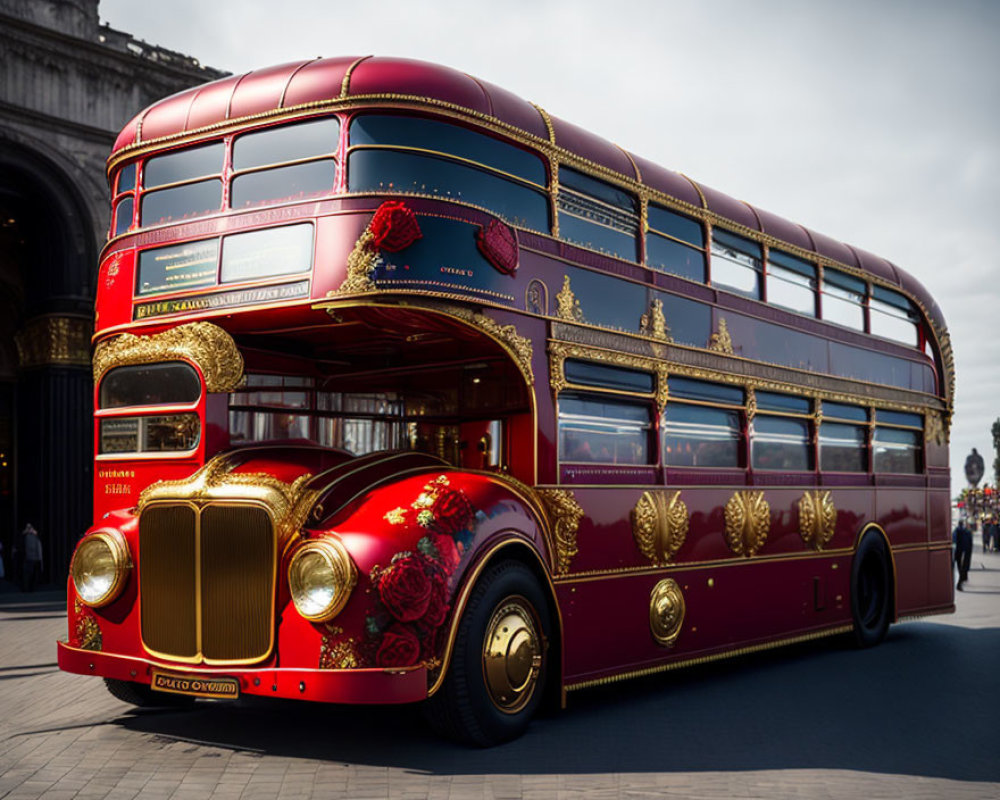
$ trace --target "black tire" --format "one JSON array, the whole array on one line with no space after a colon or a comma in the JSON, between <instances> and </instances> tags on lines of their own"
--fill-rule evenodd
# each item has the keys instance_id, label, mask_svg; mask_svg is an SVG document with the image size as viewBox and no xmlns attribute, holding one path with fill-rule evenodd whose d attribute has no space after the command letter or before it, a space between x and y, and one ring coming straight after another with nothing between
<instances>
[{"instance_id":1,"label":"black tire","mask_svg":"<svg viewBox=\"0 0 1000 800\"><path fill-rule=\"evenodd\" d=\"M461 743L487 747L521 736L542 702L550 662L551 614L546 596L529 569L517 561L503 561L486 568L473 589L459 624L448 673L439 691L424 703L424 717L438 734ZM488 636L493 648L487 653Z\"/></svg>"},{"instance_id":2,"label":"black tire","mask_svg":"<svg viewBox=\"0 0 1000 800\"><path fill-rule=\"evenodd\" d=\"M193 706L196 698L187 696L155 691L145 684L134 682L105 678L104 682L109 692L116 698L124 702L140 708L155 707L188 708Z\"/></svg>"},{"instance_id":3,"label":"black tire","mask_svg":"<svg viewBox=\"0 0 1000 800\"><path fill-rule=\"evenodd\" d=\"M851 575L851 606L855 642L860 647L871 647L881 642L886 636L893 614L893 583L887 546L883 537L872 531L863 537L853 559Z\"/></svg>"}]
</instances>

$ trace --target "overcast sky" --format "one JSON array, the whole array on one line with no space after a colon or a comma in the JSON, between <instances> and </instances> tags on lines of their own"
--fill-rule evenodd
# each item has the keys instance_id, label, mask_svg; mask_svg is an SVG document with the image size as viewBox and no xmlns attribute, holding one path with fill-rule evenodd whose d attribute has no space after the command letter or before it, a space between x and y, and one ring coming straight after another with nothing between
<instances>
[{"instance_id":1,"label":"overcast sky","mask_svg":"<svg viewBox=\"0 0 1000 800\"><path fill-rule=\"evenodd\" d=\"M213 67L236 72L309 57L369 54L417 58L445 64L501 86L636 153L736 197L891 260L925 284L944 310L956 354L959 389L951 441L954 491L965 485L963 462L973 446L980 449L992 477L991 424L1000 410L1000 1L904 2L897 0L736 0L643 2L511 0L501 3L395 0L285 0L281 2L180 0L159 4L101 0L101 20L148 42L184 52Z\"/></svg>"}]
</instances>

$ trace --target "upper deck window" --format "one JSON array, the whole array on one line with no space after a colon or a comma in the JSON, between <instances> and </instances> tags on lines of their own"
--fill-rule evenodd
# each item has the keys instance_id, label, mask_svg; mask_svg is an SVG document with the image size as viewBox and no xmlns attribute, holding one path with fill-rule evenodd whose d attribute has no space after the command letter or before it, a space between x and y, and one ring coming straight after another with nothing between
<instances>
[{"instance_id":1,"label":"upper deck window","mask_svg":"<svg viewBox=\"0 0 1000 800\"><path fill-rule=\"evenodd\" d=\"M816 316L816 269L815 265L777 250L770 250L768 256L766 279L766 296L769 303L783 307L799 313Z\"/></svg>"},{"instance_id":2,"label":"upper deck window","mask_svg":"<svg viewBox=\"0 0 1000 800\"><path fill-rule=\"evenodd\" d=\"M823 276L822 301L822 315L823 319L861 331L865 329L864 318L864 304L866 293L866 285L864 281L833 269L826 269Z\"/></svg>"},{"instance_id":3,"label":"upper deck window","mask_svg":"<svg viewBox=\"0 0 1000 800\"><path fill-rule=\"evenodd\" d=\"M637 259L637 241L638 221L636 200L632 195L603 181L592 178L568 167L561 167L559 174L558 210L560 237L588 248L632 261Z\"/></svg>"},{"instance_id":4,"label":"upper deck window","mask_svg":"<svg viewBox=\"0 0 1000 800\"><path fill-rule=\"evenodd\" d=\"M349 127L348 187L351 192L385 192L423 195L466 202L489 209L514 224L542 231L548 230L548 205L546 193L546 170L540 158L515 146L456 125L418 117L366 114L354 118Z\"/></svg>"},{"instance_id":5,"label":"upper deck window","mask_svg":"<svg viewBox=\"0 0 1000 800\"><path fill-rule=\"evenodd\" d=\"M339 145L340 122L335 116L251 132L236 138L233 147L232 166L235 174L232 181L230 208L240 209L267 203L295 201L330 194L334 188L336 173L336 153Z\"/></svg>"},{"instance_id":6,"label":"upper deck window","mask_svg":"<svg viewBox=\"0 0 1000 800\"><path fill-rule=\"evenodd\" d=\"M759 299L761 294L761 250L760 245L750 240L715 227L712 232L711 255L711 280L713 285L724 287L750 297Z\"/></svg>"},{"instance_id":7,"label":"upper deck window","mask_svg":"<svg viewBox=\"0 0 1000 800\"><path fill-rule=\"evenodd\" d=\"M111 232L111 236L117 236L127 232L132 225L133 221L135 202L136 171L136 161L121 167L114 180L114 199Z\"/></svg>"},{"instance_id":8,"label":"upper deck window","mask_svg":"<svg viewBox=\"0 0 1000 800\"><path fill-rule=\"evenodd\" d=\"M705 261L704 228L700 222L685 216L651 204L648 208L648 232L646 240L646 257L648 266L700 282L705 282Z\"/></svg>"},{"instance_id":9,"label":"upper deck window","mask_svg":"<svg viewBox=\"0 0 1000 800\"><path fill-rule=\"evenodd\" d=\"M912 346L918 346L919 340L918 315L909 300L901 294L874 285L869 301L871 334L894 340Z\"/></svg>"},{"instance_id":10,"label":"upper deck window","mask_svg":"<svg viewBox=\"0 0 1000 800\"><path fill-rule=\"evenodd\" d=\"M222 199L222 174L225 146L221 141L209 144L171 152L150 158L144 163L142 183L144 192L140 207L140 225L145 226L180 221L220 210Z\"/></svg>"}]
</instances>

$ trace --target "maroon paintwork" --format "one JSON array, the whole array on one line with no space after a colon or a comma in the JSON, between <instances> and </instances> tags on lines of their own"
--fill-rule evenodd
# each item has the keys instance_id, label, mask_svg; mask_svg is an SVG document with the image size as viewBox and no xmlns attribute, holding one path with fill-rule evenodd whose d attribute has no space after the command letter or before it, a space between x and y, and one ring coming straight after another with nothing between
<instances>
[{"instance_id":1,"label":"maroon paintwork","mask_svg":"<svg viewBox=\"0 0 1000 800\"><path fill-rule=\"evenodd\" d=\"M435 100L452 104L495 118L535 136L549 139L543 120L533 104L452 68L414 60L370 56L362 58L339 57L280 65L221 80L175 94L150 106L126 125L115 142L111 157L125 147L158 138L183 134L248 115L342 98L392 95ZM935 301L918 281L888 262L764 212L709 187L698 184L709 209L727 219L755 230L763 230L798 246L867 271L910 292L929 312L935 324L944 329L944 319ZM556 144L600 165L692 204L701 205L700 197L689 189L688 179L629 154L609 142L570 123L551 118ZM347 94L342 96L344 78L352 64Z\"/></svg>"}]
</instances>

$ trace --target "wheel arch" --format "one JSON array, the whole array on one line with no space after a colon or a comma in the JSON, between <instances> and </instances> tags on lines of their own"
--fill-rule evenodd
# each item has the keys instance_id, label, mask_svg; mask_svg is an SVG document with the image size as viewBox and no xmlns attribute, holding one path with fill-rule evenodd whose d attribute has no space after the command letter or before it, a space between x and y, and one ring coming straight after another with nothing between
<instances>
[{"instance_id":1,"label":"wheel arch","mask_svg":"<svg viewBox=\"0 0 1000 800\"><path fill-rule=\"evenodd\" d=\"M528 568L537 579L550 604L553 642L549 642L550 652L556 651L558 685L552 684L546 688L546 693L558 687L560 703L564 703L565 693L563 687L563 622L554 586L541 555L526 539L512 530L507 536L487 546L478 560L466 573L453 608L446 641L442 652L441 667L433 683L429 688L427 696L431 697L439 690L445 679L452 659L459 624L474 586L482 573L490 566L504 560L516 560Z\"/></svg>"},{"instance_id":2,"label":"wheel arch","mask_svg":"<svg viewBox=\"0 0 1000 800\"><path fill-rule=\"evenodd\" d=\"M852 554L852 575L854 562L863 539L870 533L879 537L883 540L889 559L892 584L892 591L891 596L892 600L891 619L893 623L898 622L898 583L895 556L888 536L883 528L877 523L869 522L860 529L855 541Z\"/></svg>"}]
</instances>

